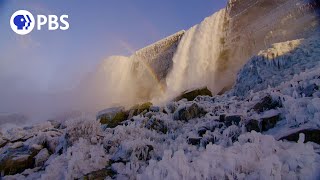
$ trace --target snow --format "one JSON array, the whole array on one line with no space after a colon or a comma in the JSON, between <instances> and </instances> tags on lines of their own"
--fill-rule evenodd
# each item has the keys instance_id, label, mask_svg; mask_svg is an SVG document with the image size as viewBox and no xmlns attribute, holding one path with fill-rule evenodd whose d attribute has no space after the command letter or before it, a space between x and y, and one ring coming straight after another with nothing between
<instances>
[{"instance_id":1,"label":"snow","mask_svg":"<svg viewBox=\"0 0 320 180\"><path fill-rule=\"evenodd\" d=\"M226 177L229 179L316 179L320 177L316 173L320 163L319 155L314 152L312 146L303 144L296 144L284 142L278 142L271 136L266 136L253 132L239 136L239 142L236 142L233 146L225 148L219 145L209 144L203 152L198 156L188 156L183 150L179 150L173 153L169 150L165 151L161 161L152 160L144 172L138 175L138 179L187 179L225 179Z\"/></svg>"}]
</instances>

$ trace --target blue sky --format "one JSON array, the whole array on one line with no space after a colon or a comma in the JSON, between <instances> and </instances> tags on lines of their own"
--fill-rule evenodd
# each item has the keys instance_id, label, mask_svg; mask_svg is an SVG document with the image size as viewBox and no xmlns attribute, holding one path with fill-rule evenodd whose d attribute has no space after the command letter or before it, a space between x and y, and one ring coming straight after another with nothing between
<instances>
[{"instance_id":1,"label":"blue sky","mask_svg":"<svg viewBox=\"0 0 320 180\"><path fill-rule=\"evenodd\" d=\"M144 0L88 0L84 1L72 0L56 0L52 1L40 0L30 0L26 1L16 0L0 0L0 81L1 85L0 89L6 87L8 91L31 91L52 92L64 90L75 85L87 72L92 71L97 64L110 55L130 55L133 51L145 46L183 29L187 29L200 22L205 18L225 6L227 0L203 0L199 1L191 0L161 0L156 1ZM33 15L42 14L46 15L53 14L57 15L68 14L69 16L70 29L66 31L49 31L45 30L39 31L35 30L29 34L24 36L18 36L10 29L9 22L10 17L15 11L21 9L29 10Z\"/></svg>"}]
</instances>

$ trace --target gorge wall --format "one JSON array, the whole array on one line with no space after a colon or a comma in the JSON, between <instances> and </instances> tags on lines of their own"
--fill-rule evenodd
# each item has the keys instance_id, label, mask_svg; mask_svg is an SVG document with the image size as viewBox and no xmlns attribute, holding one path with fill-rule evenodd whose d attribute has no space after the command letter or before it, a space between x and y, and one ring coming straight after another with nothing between
<instances>
[{"instance_id":1,"label":"gorge wall","mask_svg":"<svg viewBox=\"0 0 320 180\"><path fill-rule=\"evenodd\" d=\"M226 55L221 59L220 64L221 73L218 75L220 78L217 84L224 84L225 87L230 87L234 82L236 74L249 58L256 54L261 50L266 49L274 43L309 37L313 32L319 28L319 12L320 0L236 0L230 0L226 8L227 12L225 23L225 37L226 37L224 46ZM225 74L229 74L231 76L226 76Z\"/></svg>"},{"instance_id":2,"label":"gorge wall","mask_svg":"<svg viewBox=\"0 0 320 180\"><path fill-rule=\"evenodd\" d=\"M226 8L212 15L199 24L186 31L181 31L140 50L129 57L118 56L109 58L100 64L98 68L81 86L81 98L91 107L96 107L95 110L112 106L123 106L128 107L141 102L151 101L155 103L165 103L183 91L206 86L215 94L221 93L231 88L241 67L253 56L261 50L266 49L274 43L307 37L319 28L319 0L230 0Z\"/></svg>"}]
</instances>

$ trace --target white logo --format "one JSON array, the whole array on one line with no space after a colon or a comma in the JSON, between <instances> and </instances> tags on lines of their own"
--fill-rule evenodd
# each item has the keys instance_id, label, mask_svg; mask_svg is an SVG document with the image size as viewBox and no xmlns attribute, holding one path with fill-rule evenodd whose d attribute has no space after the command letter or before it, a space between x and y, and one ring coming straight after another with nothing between
<instances>
[{"instance_id":1,"label":"white logo","mask_svg":"<svg viewBox=\"0 0 320 180\"><path fill-rule=\"evenodd\" d=\"M28 11L24 10L17 10L11 17L10 21L10 25L13 31L18 34L21 35L25 35L29 33L34 29L37 20L37 30L41 30L43 26L47 25L47 29L50 31L58 30L59 29L65 31L63 30L68 30L70 25L67 21L68 17L69 16L65 14L60 16L60 17L56 15L36 15L37 19L35 22L35 19L33 15Z\"/></svg>"},{"instance_id":2,"label":"white logo","mask_svg":"<svg viewBox=\"0 0 320 180\"><path fill-rule=\"evenodd\" d=\"M35 21L34 17L29 11L23 10L18 10L12 15L10 21L10 25L13 31L18 34L21 35L25 35L31 32L33 29L35 25Z\"/></svg>"}]
</instances>

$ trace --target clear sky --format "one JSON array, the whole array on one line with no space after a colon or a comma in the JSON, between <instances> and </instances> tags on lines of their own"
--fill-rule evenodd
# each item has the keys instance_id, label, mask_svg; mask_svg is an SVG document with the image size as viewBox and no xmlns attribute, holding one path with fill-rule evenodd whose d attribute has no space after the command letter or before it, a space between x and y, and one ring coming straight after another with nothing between
<instances>
[{"instance_id":1,"label":"clear sky","mask_svg":"<svg viewBox=\"0 0 320 180\"><path fill-rule=\"evenodd\" d=\"M129 55L134 51L183 29L187 29L194 25L199 23L206 17L212 14L226 5L226 0L127 0L55 0L51 1L47 0L0 0L0 82L1 84L0 91L34 91L51 92L63 90L76 84L85 73L93 70L97 64L110 55ZM10 17L15 11L20 9L24 9L30 11L33 15L42 14L69 15L70 30L64 31L34 31L27 35L23 36L19 36L10 29L9 21Z\"/></svg>"}]
</instances>

